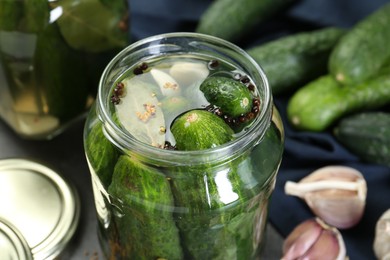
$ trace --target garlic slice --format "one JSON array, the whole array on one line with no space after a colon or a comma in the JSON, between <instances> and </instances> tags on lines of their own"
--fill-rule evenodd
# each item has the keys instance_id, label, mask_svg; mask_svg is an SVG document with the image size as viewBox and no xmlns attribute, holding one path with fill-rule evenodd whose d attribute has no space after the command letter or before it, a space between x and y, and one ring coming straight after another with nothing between
<instances>
[{"instance_id":1,"label":"garlic slice","mask_svg":"<svg viewBox=\"0 0 390 260\"><path fill-rule=\"evenodd\" d=\"M340 232L334 227L328 225L319 218L313 218L305 221L298 225L286 238L283 245L283 255L282 260L308 259L337 260L341 260L346 259L346 249L345 244Z\"/></svg>"},{"instance_id":2,"label":"garlic slice","mask_svg":"<svg viewBox=\"0 0 390 260\"><path fill-rule=\"evenodd\" d=\"M201 82L208 76L209 72L209 71L206 64L202 63L186 62L175 62L177 63L173 64L169 71L169 74L174 78L181 84L185 85L189 85L193 84L197 82Z\"/></svg>"},{"instance_id":3,"label":"garlic slice","mask_svg":"<svg viewBox=\"0 0 390 260\"><path fill-rule=\"evenodd\" d=\"M148 88L148 84L136 77L127 78L122 82L126 88L126 95L121 99L121 103L115 106L118 119L121 124L132 136L138 140L156 147L164 147L165 141L165 132L160 129L165 126L165 119L161 108L159 105L159 100L152 94L152 90Z\"/></svg>"},{"instance_id":4,"label":"garlic slice","mask_svg":"<svg viewBox=\"0 0 390 260\"><path fill-rule=\"evenodd\" d=\"M384 212L377 222L376 225L374 244L374 252L378 259L383 260L389 260L390 258L390 209L388 209L388 210Z\"/></svg>"},{"instance_id":5,"label":"garlic slice","mask_svg":"<svg viewBox=\"0 0 390 260\"><path fill-rule=\"evenodd\" d=\"M315 215L319 217L329 224L337 228L344 229L349 228L357 224L360 220L363 214L365 208L367 192L367 185L363 176L360 172L353 168L345 166L329 166L318 169L297 183L288 180L285 185L285 193L291 195L299 197L305 201Z\"/></svg>"},{"instance_id":6,"label":"garlic slice","mask_svg":"<svg viewBox=\"0 0 390 260\"><path fill-rule=\"evenodd\" d=\"M153 78L159 86L162 94L165 96L175 96L180 95L181 90L179 85L175 79L167 73L161 70L155 69L151 69L150 72Z\"/></svg>"}]
</instances>

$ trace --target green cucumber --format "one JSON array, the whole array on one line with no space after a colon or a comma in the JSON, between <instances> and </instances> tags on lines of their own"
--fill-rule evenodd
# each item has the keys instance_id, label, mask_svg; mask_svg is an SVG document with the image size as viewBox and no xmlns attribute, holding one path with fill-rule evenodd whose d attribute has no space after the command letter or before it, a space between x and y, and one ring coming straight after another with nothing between
<instances>
[{"instance_id":1,"label":"green cucumber","mask_svg":"<svg viewBox=\"0 0 390 260\"><path fill-rule=\"evenodd\" d=\"M27 1L23 1L24 9L24 15L21 23L23 28L22 31L29 33L38 34L44 30L50 23L50 14L49 5L48 1L43 0Z\"/></svg>"},{"instance_id":2,"label":"green cucumber","mask_svg":"<svg viewBox=\"0 0 390 260\"><path fill-rule=\"evenodd\" d=\"M364 112L355 114L342 119L337 125L334 130L334 134L339 142L346 147L346 148L366 162L382 164L390 166L390 114L383 112Z\"/></svg>"},{"instance_id":3,"label":"green cucumber","mask_svg":"<svg viewBox=\"0 0 390 260\"><path fill-rule=\"evenodd\" d=\"M33 33L37 33L41 31L45 26L49 24L50 13L49 12L49 6L47 1L40 0L38 1L26 1L4 0L0 0L0 30L13 32L17 31L20 32Z\"/></svg>"},{"instance_id":4,"label":"green cucumber","mask_svg":"<svg viewBox=\"0 0 390 260\"><path fill-rule=\"evenodd\" d=\"M209 6L201 16L197 27L195 31L201 33L212 35L233 42L238 40L258 24L268 19L284 8L289 4L293 2L292 0L243 0L239 1L235 0L216 0L209 5Z\"/></svg>"},{"instance_id":5,"label":"green cucumber","mask_svg":"<svg viewBox=\"0 0 390 260\"><path fill-rule=\"evenodd\" d=\"M253 251L253 239L254 231L252 226L261 209L257 195L259 187L252 182L254 177L249 175L253 174L251 159L247 152L230 161L211 164L207 162L200 165L175 167L171 180L171 185L176 207L187 210L182 213L178 213L178 225L182 239L182 244L190 259L251 259ZM179 150L200 150L210 148L231 141L233 132L224 121L217 116L209 112L201 110L194 110L184 114L175 121L171 129L176 141L176 145ZM197 118L197 120L188 123L188 119Z\"/></svg>"},{"instance_id":6,"label":"green cucumber","mask_svg":"<svg viewBox=\"0 0 390 260\"><path fill-rule=\"evenodd\" d=\"M214 105L220 108L224 114L226 114L232 117L237 117L245 114L251 111L252 107L253 98L251 93L247 86L239 81L232 78L220 77L217 76L213 77L209 77L203 81L199 88L203 92L205 97L210 104Z\"/></svg>"},{"instance_id":7,"label":"green cucumber","mask_svg":"<svg viewBox=\"0 0 390 260\"><path fill-rule=\"evenodd\" d=\"M210 112L203 110L192 110L187 112L175 119L171 127L171 131L176 141L176 147L180 150L201 150L215 147L233 140L233 130L226 124L224 120Z\"/></svg>"},{"instance_id":8,"label":"green cucumber","mask_svg":"<svg viewBox=\"0 0 390 260\"><path fill-rule=\"evenodd\" d=\"M111 180L115 164L119 155L117 150L112 144L105 136L103 130L103 126L101 122L97 121L92 125L90 129L86 129L85 133L88 133L85 139L85 148L87 152L88 150L87 156L88 162L91 169L99 178L105 188L107 188L111 182Z\"/></svg>"},{"instance_id":9,"label":"green cucumber","mask_svg":"<svg viewBox=\"0 0 390 260\"><path fill-rule=\"evenodd\" d=\"M178 166L174 171L171 185L176 207L184 209L183 213L178 213L178 222L183 248L189 256L187 259L251 259L253 248L253 240L254 233L253 224L260 208L256 188L246 186L244 180L248 179L247 175L252 173L252 165L248 153L232 161L219 165L208 164L192 166Z\"/></svg>"},{"instance_id":10,"label":"green cucumber","mask_svg":"<svg viewBox=\"0 0 390 260\"><path fill-rule=\"evenodd\" d=\"M356 112L379 108L390 103L390 74L381 75L376 78L363 83L352 86L343 86L336 81L333 76L328 74L317 79L300 88L290 99L287 108L287 113L288 119L294 127L301 130L318 131L323 131L333 124L341 118L351 113Z\"/></svg>"},{"instance_id":11,"label":"green cucumber","mask_svg":"<svg viewBox=\"0 0 390 260\"><path fill-rule=\"evenodd\" d=\"M23 5L21 1L9 0L4 0L0 1L0 30L7 31L14 31L18 30L20 21L22 19L23 15Z\"/></svg>"},{"instance_id":12,"label":"green cucumber","mask_svg":"<svg viewBox=\"0 0 390 260\"><path fill-rule=\"evenodd\" d=\"M126 155L122 155L115 166L112 182L108 189L109 194L123 202L117 206L121 209L122 214L115 219L119 236L119 241L123 241L121 255L128 259L182 259L182 252L180 243L178 230L174 222L172 210L174 205L173 198L168 179L161 173L155 169L147 167L134 159Z\"/></svg>"},{"instance_id":13,"label":"green cucumber","mask_svg":"<svg viewBox=\"0 0 390 260\"><path fill-rule=\"evenodd\" d=\"M298 87L322 75L327 74L328 58L333 48L345 32L345 30L331 27L308 32L303 32L280 38L262 45L252 47L247 50L248 54L262 67L267 77L270 86L274 95L286 94L294 90Z\"/></svg>"},{"instance_id":14,"label":"green cucumber","mask_svg":"<svg viewBox=\"0 0 390 260\"><path fill-rule=\"evenodd\" d=\"M171 186L175 200L175 205L179 208L188 210L178 214L178 225L182 239L183 248L191 256L187 259L254 259L254 246L253 237L257 235L252 223L264 224L263 219L267 214L266 206L273 186L269 182L276 173L279 167L283 146L280 129L272 122L270 129L265 133L265 137L253 151L249 151L230 161L215 163L206 163L202 165L184 166L178 166L172 174ZM250 159L252 155L255 160Z\"/></svg>"},{"instance_id":15,"label":"green cucumber","mask_svg":"<svg viewBox=\"0 0 390 260\"><path fill-rule=\"evenodd\" d=\"M378 10L367 17L354 26L338 43L332 52L329 61L329 71L338 81L346 85L355 84L362 82L373 77L376 73L390 57L390 48L388 47L390 40L390 3L387 3Z\"/></svg>"},{"instance_id":16,"label":"green cucumber","mask_svg":"<svg viewBox=\"0 0 390 260\"><path fill-rule=\"evenodd\" d=\"M175 117L179 114L181 114L189 110L190 108L190 100L181 96L173 96L171 97L165 97L165 98L161 100L161 104L160 106L164 113L165 120L169 125Z\"/></svg>"},{"instance_id":17,"label":"green cucumber","mask_svg":"<svg viewBox=\"0 0 390 260\"><path fill-rule=\"evenodd\" d=\"M89 83L85 74L87 70L85 60L82 53L73 50L64 42L56 24L49 24L38 36L34 58L35 80L44 93L44 97L48 107L48 113L63 120L67 120L79 115L85 111L88 93L88 87Z\"/></svg>"}]
</instances>

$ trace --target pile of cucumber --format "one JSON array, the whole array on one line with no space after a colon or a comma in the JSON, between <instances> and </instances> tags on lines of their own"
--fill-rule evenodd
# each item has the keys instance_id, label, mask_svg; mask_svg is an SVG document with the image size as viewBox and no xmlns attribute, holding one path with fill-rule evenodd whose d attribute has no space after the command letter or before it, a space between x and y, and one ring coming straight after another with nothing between
<instances>
[{"instance_id":1,"label":"pile of cucumber","mask_svg":"<svg viewBox=\"0 0 390 260\"><path fill-rule=\"evenodd\" d=\"M338 140L348 149L366 161L390 166L390 113L386 112L390 103L390 49L387 42L390 38L390 3L385 5L359 22L344 35L340 39L331 52L328 61L328 70L326 74L305 84L294 93L290 99L287 109L288 120L296 129L308 131L325 131L331 129Z\"/></svg>"},{"instance_id":2,"label":"pile of cucumber","mask_svg":"<svg viewBox=\"0 0 390 260\"><path fill-rule=\"evenodd\" d=\"M390 50L388 43L390 39L390 2L357 23L348 30L337 28L326 28L285 36L261 45L249 48L247 52L259 63L267 75L274 96L286 96L289 100L287 108L287 120L296 130L320 132L331 130L334 135L347 149L356 154L362 159L369 162L390 165L390 114L388 110L390 102ZM244 32L254 28L253 24L246 20L250 20L251 11L244 8L240 9L240 19L228 19L229 7L235 8L232 0L220 0L215 2L201 18L197 31L217 36L232 41L237 41L236 32ZM258 16L265 19L279 11L287 5L287 0L284 5L279 5L276 11L273 4L265 5L252 3L252 9L260 8L257 12ZM230 31L224 33L223 27L234 28L234 37ZM237 30L236 26L243 26ZM224 5L223 9L217 7ZM242 2L254 2L248 0ZM214 29L218 24L218 30ZM256 22L262 20L257 18Z\"/></svg>"}]
</instances>

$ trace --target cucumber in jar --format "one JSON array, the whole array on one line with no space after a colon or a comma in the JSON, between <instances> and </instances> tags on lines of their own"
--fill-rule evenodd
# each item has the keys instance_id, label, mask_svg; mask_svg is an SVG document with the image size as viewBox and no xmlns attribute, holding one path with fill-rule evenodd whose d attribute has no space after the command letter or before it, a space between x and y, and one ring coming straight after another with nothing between
<instances>
[{"instance_id":1,"label":"cucumber in jar","mask_svg":"<svg viewBox=\"0 0 390 260\"><path fill-rule=\"evenodd\" d=\"M253 225L258 214L259 204L255 195L257 191L255 186L245 185L244 179L251 179L252 166L250 157L245 155L223 165L214 165L206 164L202 165L177 167L172 173L172 189L176 207L187 209L187 212L177 214L178 220L177 224L182 238L183 250L188 254L190 259L251 259L252 247L254 232Z\"/></svg>"},{"instance_id":2,"label":"cucumber in jar","mask_svg":"<svg viewBox=\"0 0 390 260\"><path fill-rule=\"evenodd\" d=\"M112 176L116 162L119 156L119 152L113 145L106 137L103 130L103 124L97 120L91 125L90 129L86 129L85 133L87 133L85 140L85 148L87 152L87 156L88 162L94 173L98 176L104 187L108 187L111 182Z\"/></svg>"},{"instance_id":3,"label":"cucumber in jar","mask_svg":"<svg viewBox=\"0 0 390 260\"><path fill-rule=\"evenodd\" d=\"M244 154L229 162L222 162L213 164L206 162L200 165L176 167L172 174L171 185L176 207L189 209L187 213L179 214L178 223L184 249L189 254L191 259L249 259L251 252L253 229L247 225L253 223L257 211L253 200L256 193L253 187L248 187L244 180L250 179L247 175L252 173L252 164L248 154ZM233 131L221 118L207 111L193 110L182 115L174 121L171 130L175 138L177 148L183 150L201 150L215 147L233 140Z\"/></svg>"},{"instance_id":4,"label":"cucumber in jar","mask_svg":"<svg viewBox=\"0 0 390 260\"><path fill-rule=\"evenodd\" d=\"M198 150L210 148L218 146L230 141L233 140L233 130L218 116L204 110L191 110L178 117L173 123L171 129L176 141L176 145L179 150Z\"/></svg>"},{"instance_id":5,"label":"cucumber in jar","mask_svg":"<svg viewBox=\"0 0 390 260\"><path fill-rule=\"evenodd\" d=\"M85 72L87 69L83 54L72 49L64 42L56 24L49 24L38 36L34 58L35 76L36 82L44 92L44 99L48 109L48 113L63 120L67 120L81 114L85 110L87 105L88 89L88 81Z\"/></svg>"},{"instance_id":6,"label":"cucumber in jar","mask_svg":"<svg viewBox=\"0 0 390 260\"><path fill-rule=\"evenodd\" d=\"M252 95L250 91L246 85L239 81L235 80L232 78L213 76L215 77L210 77L203 81L200 86L200 90L204 93L205 97L211 104L216 106L220 108L223 112L233 117L237 117L245 114L251 111L252 105Z\"/></svg>"},{"instance_id":7,"label":"cucumber in jar","mask_svg":"<svg viewBox=\"0 0 390 260\"><path fill-rule=\"evenodd\" d=\"M178 230L174 222L172 210L174 206L173 198L168 179L156 169L146 166L135 159L127 155L122 155L115 166L112 182L108 189L109 194L116 198L120 198L121 202L118 206L122 214L116 218L116 223L120 237L119 240L124 242L120 254L128 259L182 259L182 254Z\"/></svg>"},{"instance_id":8,"label":"cucumber in jar","mask_svg":"<svg viewBox=\"0 0 390 260\"><path fill-rule=\"evenodd\" d=\"M3 0L1 1L0 2L0 30L7 31L12 31L17 30L19 24L21 19L23 16L23 10L22 5L19 1L11 0Z\"/></svg>"}]
</instances>

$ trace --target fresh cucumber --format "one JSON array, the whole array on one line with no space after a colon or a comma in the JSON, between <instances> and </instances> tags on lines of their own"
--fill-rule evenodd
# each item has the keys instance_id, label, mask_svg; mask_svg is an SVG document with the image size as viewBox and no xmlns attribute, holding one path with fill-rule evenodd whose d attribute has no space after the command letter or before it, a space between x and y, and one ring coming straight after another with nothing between
<instances>
[{"instance_id":1,"label":"fresh cucumber","mask_svg":"<svg viewBox=\"0 0 390 260\"><path fill-rule=\"evenodd\" d=\"M134 159L126 155L122 155L115 166L112 182L108 189L109 194L123 202L117 206L122 210L122 216L117 216L116 223L119 235L119 241L123 241L120 254L126 259L182 259L182 252L180 243L178 230L174 222L172 210L174 205L173 198L168 179L160 172L152 168L147 167Z\"/></svg>"},{"instance_id":2,"label":"fresh cucumber","mask_svg":"<svg viewBox=\"0 0 390 260\"><path fill-rule=\"evenodd\" d=\"M222 112L232 117L237 117L245 114L251 111L253 98L251 93L247 86L241 82L232 78L213 76L215 77L209 77L203 81L200 86L200 90L204 93L204 95L207 100L211 104L220 108Z\"/></svg>"},{"instance_id":3,"label":"fresh cucumber","mask_svg":"<svg viewBox=\"0 0 390 260\"><path fill-rule=\"evenodd\" d=\"M385 165L390 166L390 114L383 112L364 112L356 114L344 118L338 123L334 130L334 134L339 142L352 152L365 161L372 163L384 164Z\"/></svg>"},{"instance_id":4,"label":"fresh cucumber","mask_svg":"<svg viewBox=\"0 0 390 260\"><path fill-rule=\"evenodd\" d=\"M300 88L290 99L287 108L287 113L288 119L294 127L301 130L318 131L323 131L340 119L350 113L368 110L378 108L390 103L390 74L385 74L363 83L352 86L343 86L336 81L333 76L328 74L317 79Z\"/></svg>"},{"instance_id":5,"label":"fresh cucumber","mask_svg":"<svg viewBox=\"0 0 390 260\"><path fill-rule=\"evenodd\" d=\"M327 68L329 55L335 45L346 31L339 28L326 28L320 29L308 32L303 32L280 38L262 45L252 47L247 50L248 54L262 67L266 75L273 94L277 95L289 93L298 87L322 75L327 74Z\"/></svg>"},{"instance_id":6,"label":"fresh cucumber","mask_svg":"<svg viewBox=\"0 0 390 260\"><path fill-rule=\"evenodd\" d=\"M268 19L294 1L290 0L243 0L239 1L235 0L216 0L209 5L209 6L202 15L195 32L207 34L219 37L229 41L237 41L244 35L258 24Z\"/></svg>"},{"instance_id":7,"label":"fresh cucumber","mask_svg":"<svg viewBox=\"0 0 390 260\"><path fill-rule=\"evenodd\" d=\"M203 110L192 110L187 112L175 119L171 127L171 131L176 141L176 147L180 150L199 150L212 148L233 140L233 130L226 124L224 120L210 112Z\"/></svg>"},{"instance_id":8,"label":"fresh cucumber","mask_svg":"<svg viewBox=\"0 0 390 260\"><path fill-rule=\"evenodd\" d=\"M373 77L382 66L390 57L390 48L388 48L390 40L390 3L387 3L378 10L367 17L354 26L338 43L330 55L329 64L329 71L338 81L346 85L361 83L366 80Z\"/></svg>"}]
</instances>

